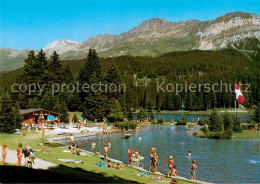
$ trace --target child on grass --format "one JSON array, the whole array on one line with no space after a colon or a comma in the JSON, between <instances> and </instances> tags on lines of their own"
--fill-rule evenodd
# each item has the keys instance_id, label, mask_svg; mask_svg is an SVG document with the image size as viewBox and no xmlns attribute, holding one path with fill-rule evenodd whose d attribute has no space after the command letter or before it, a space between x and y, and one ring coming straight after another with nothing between
<instances>
[{"instance_id":1,"label":"child on grass","mask_svg":"<svg viewBox=\"0 0 260 184\"><path fill-rule=\"evenodd\" d=\"M7 153L7 148L6 150L7 145L4 143L2 147L2 157L3 157L2 161L2 165L5 165L5 161Z\"/></svg>"}]
</instances>

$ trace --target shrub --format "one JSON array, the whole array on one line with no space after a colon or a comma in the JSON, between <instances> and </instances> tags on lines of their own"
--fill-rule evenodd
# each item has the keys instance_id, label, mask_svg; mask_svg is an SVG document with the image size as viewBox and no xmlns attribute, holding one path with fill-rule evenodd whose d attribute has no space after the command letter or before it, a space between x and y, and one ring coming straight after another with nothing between
<instances>
[{"instance_id":1,"label":"shrub","mask_svg":"<svg viewBox=\"0 0 260 184\"><path fill-rule=\"evenodd\" d=\"M212 139L220 139L222 137L222 133L220 132L210 132L208 137Z\"/></svg>"},{"instance_id":2,"label":"shrub","mask_svg":"<svg viewBox=\"0 0 260 184\"><path fill-rule=\"evenodd\" d=\"M205 132L207 128L204 126L200 128L201 131L205 133Z\"/></svg>"},{"instance_id":3,"label":"shrub","mask_svg":"<svg viewBox=\"0 0 260 184\"><path fill-rule=\"evenodd\" d=\"M239 133L242 132L241 121L241 120L240 116L236 115L234 121L233 130L235 133Z\"/></svg>"},{"instance_id":4,"label":"shrub","mask_svg":"<svg viewBox=\"0 0 260 184\"><path fill-rule=\"evenodd\" d=\"M209 119L207 118L205 119L200 119L198 122L199 125L202 126L206 124L209 125Z\"/></svg>"},{"instance_id":5,"label":"shrub","mask_svg":"<svg viewBox=\"0 0 260 184\"><path fill-rule=\"evenodd\" d=\"M158 125L159 124L163 124L164 121L162 117L159 117L157 120Z\"/></svg>"},{"instance_id":6,"label":"shrub","mask_svg":"<svg viewBox=\"0 0 260 184\"><path fill-rule=\"evenodd\" d=\"M209 120L210 120L209 127L210 131L217 132L221 132L223 129L223 120L217 109L214 109L212 114L210 115Z\"/></svg>"},{"instance_id":7,"label":"shrub","mask_svg":"<svg viewBox=\"0 0 260 184\"><path fill-rule=\"evenodd\" d=\"M176 125L187 125L187 117L185 114L182 118L182 120L177 119L177 121Z\"/></svg>"},{"instance_id":8,"label":"shrub","mask_svg":"<svg viewBox=\"0 0 260 184\"><path fill-rule=\"evenodd\" d=\"M128 130L129 129L136 129L137 125L137 123L135 122L119 122L121 123L117 123L113 124L116 125L114 126L122 130L124 129Z\"/></svg>"}]
</instances>

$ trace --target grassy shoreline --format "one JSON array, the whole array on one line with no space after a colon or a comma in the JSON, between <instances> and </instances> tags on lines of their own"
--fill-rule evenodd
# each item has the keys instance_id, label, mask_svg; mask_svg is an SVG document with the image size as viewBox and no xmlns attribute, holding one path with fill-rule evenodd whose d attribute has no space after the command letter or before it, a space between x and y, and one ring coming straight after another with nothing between
<instances>
[{"instance_id":1,"label":"grassy shoreline","mask_svg":"<svg viewBox=\"0 0 260 184\"><path fill-rule=\"evenodd\" d=\"M232 139L260 139L260 132L254 131L244 130L240 133L234 133L232 137ZM200 130L195 130L197 131L193 132L193 136L201 138L209 138L207 137L206 137L205 133Z\"/></svg>"},{"instance_id":2,"label":"grassy shoreline","mask_svg":"<svg viewBox=\"0 0 260 184\"><path fill-rule=\"evenodd\" d=\"M211 112L213 111L211 110L210 112L209 110L201 111L187 111L183 110L183 114L196 114L200 115L209 114ZM182 112L181 110L175 111L161 110L163 111L157 112L155 113L164 114L181 114ZM219 108L218 111L219 109L220 113L225 113L221 111L227 111L233 113L231 112L235 112L235 109L233 108ZM238 111L238 113L244 114L248 114L248 113L247 109L243 109L242 111Z\"/></svg>"},{"instance_id":3,"label":"grassy shoreline","mask_svg":"<svg viewBox=\"0 0 260 184\"><path fill-rule=\"evenodd\" d=\"M88 177L93 177L91 181L104 182L113 182L117 181L120 182L124 182L129 181L127 182L146 183L158 183L151 178L155 178L155 175L151 174L147 176L139 177L136 175L141 172L134 168L126 166L123 167L124 170L120 170L105 168L95 165L100 161L101 161L100 157L96 156L88 157L84 157L76 155L69 153L65 153L59 148L54 147L50 147L46 145L42 146L37 143L41 143L41 134L37 133L33 133L29 132L26 136L0 133L0 144L6 143L8 149L16 150L17 146L20 141L24 145L31 145L34 149L45 150L51 150L51 153L36 152L36 157L53 163L59 164L63 168L54 172L61 174L65 172L69 174L73 173L73 176L76 176L82 179L87 179L86 176L82 175L82 171L84 172L88 172ZM82 160L85 164L69 164L58 161L57 158L62 158ZM185 184L190 183L194 183L194 182L177 179L181 183ZM101 173L105 177L101 180L99 177ZM164 176L164 180L170 181L170 179L166 179ZM108 178L107 180L104 178Z\"/></svg>"}]
</instances>

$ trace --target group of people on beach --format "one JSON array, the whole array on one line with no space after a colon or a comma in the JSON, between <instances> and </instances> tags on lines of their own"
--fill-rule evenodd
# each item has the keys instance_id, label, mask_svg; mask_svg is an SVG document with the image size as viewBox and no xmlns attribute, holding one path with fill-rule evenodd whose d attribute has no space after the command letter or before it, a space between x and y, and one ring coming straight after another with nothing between
<instances>
[{"instance_id":1,"label":"group of people on beach","mask_svg":"<svg viewBox=\"0 0 260 184\"><path fill-rule=\"evenodd\" d=\"M129 147L128 152L127 166L129 163L130 162L131 162L131 166L133 166L133 156L135 159L139 159L140 161L140 156L138 151L136 148L135 152L134 152L132 147Z\"/></svg>"},{"instance_id":2,"label":"group of people on beach","mask_svg":"<svg viewBox=\"0 0 260 184\"><path fill-rule=\"evenodd\" d=\"M157 170L159 163L159 157L155 146L152 146L149 151L150 151L150 164L148 172L152 172L151 171L153 167L153 173L157 174ZM103 151L104 149L104 157L103 159L108 161L107 166L108 168L112 168L121 169L122 165L118 163L116 166L114 166L108 156L111 146L111 141L107 141L109 142L104 146ZM138 150L136 148L135 152L131 145L128 149L127 156L127 165L129 165L133 166L134 159L140 160L140 155ZM178 176L178 171L176 166L174 163L174 158L171 154L168 161L168 166L169 170L166 176L167 177L174 177ZM196 176L197 164L195 160L192 160L191 173L191 180L196 180ZM75 150L77 152L78 149L75 143L75 141L73 137L71 140L71 151ZM96 144L94 141L91 141L91 146L95 148ZM187 157L191 158L191 151L189 150L187 154ZM94 154L96 155L100 155L100 150L99 150Z\"/></svg>"},{"instance_id":3,"label":"group of people on beach","mask_svg":"<svg viewBox=\"0 0 260 184\"><path fill-rule=\"evenodd\" d=\"M24 146L23 148L22 143L19 143L17 149L16 148L17 154L16 153L17 157L17 160L16 165L18 166L22 166L21 161L22 163L22 155L24 155L25 161L25 167L27 164L28 160L32 162L34 162L35 157L34 153L34 149L30 146ZM4 143L2 146L2 165L5 165L6 164L5 159L6 161L7 151L7 145Z\"/></svg>"},{"instance_id":4,"label":"group of people on beach","mask_svg":"<svg viewBox=\"0 0 260 184\"><path fill-rule=\"evenodd\" d=\"M152 146L152 148L150 148L150 164L148 172L151 172L151 169L154 168L153 173L157 174L157 168L159 164L159 158L156 152L156 150L155 146ZM176 165L174 163L174 159L172 155L170 155L170 157L168 161L168 165L169 171L166 177L173 177L178 176L178 173ZM196 180L196 176L197 164L195 160L192 160L191 173L191 180ZM129 147L128 152L128 158L127 163L128 165L129 161L132 161L132 152L132 147ZM189 150L187 154L187 157L191 158L191 151ZM136 154L139 155L139 153L137 150ZM132 164L132 162L131 162L131 166Z\"/></svg>"}]
</instances>

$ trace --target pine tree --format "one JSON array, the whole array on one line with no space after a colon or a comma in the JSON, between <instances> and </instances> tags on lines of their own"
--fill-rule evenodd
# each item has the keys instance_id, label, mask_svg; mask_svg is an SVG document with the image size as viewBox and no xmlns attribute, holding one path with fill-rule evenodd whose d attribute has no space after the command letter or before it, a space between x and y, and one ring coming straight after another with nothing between
<instances>
[{"instance_id":1,"label":"pine tree","mask_svg":"<svg viewBox=\"0 0 260 184\"><path fill-rule=\"evenodd\" d=\"M111 108L110 113L108 116L109 121L115 122L120 121L122 121L124 117L120 104L116 99L114 102L114 103Z\"/></svg>"},{"instance_id":2,"label":"pine tree","mask_svg":"<svg viewBox=\"0 0 260 184\"><path fill-rule=\"evenodd\" d=\"M85 97L81 107L83 114L82 114L84 118L94 121L96 119L99 121L101 121L105 115L105 99L104 95L100 92L97 90L99 90L98 87L94 89L94 90L87 93L86 92L86 97ZM91 84L98 83L98 78L94 73L90 79Z\"/></svg>"},{"instance_id":3,"label":"pine tree","mask_svg":"<svg viewBox=\"0 0 260 184\"><path fill-rule=\"evenodd\" d=\"M241 121L241 119L239 115L237 114L236 114L234 119L233 130L235 133L239 133L242 132Z\"/></svg>"},{"instance_id":4,"label":"pine tree","mask_svg":"<svg viewBox=\"0 0 260 184\"><path fill-rule=\"evenodd\" d=\"M214 109L212 114L210 115L209 120L210 120L209 129L214 132L221 132L223 129L223 122L222 118L217 109Z\"/></svg>"},{"instance_id":5,"label":"pine tree","mask_svg":"<svg viewBox=\"0 0 260 184\"><path fill-rule=\"evenodd\" d=\"M140 119L142 121L146 120L147 116L147 111L145 110L141 107L138 113L138 119Z\"/></svg>"},{"instance_id":6,"label":"pine tree","mask_svg":"<svg viewBox=\"0 0 260 184\"><path fill-rule=\"evenodd\" d=\"M39 108L40 106L40 104L37 98L38 97L34 97L34 98L29 99L29 104L28 102L27 108Z\"/></svg>"},{"instance_id":7,"label":"pine tree","mask_svg":"<svg viewBox=\"0 0 260 184\"><path fill-rule=\"evenodd\" d=\"M33 75L31 76L34 80L34 83L43 85L44 84L48 83L48 78L46 78L47 76L46 71L47 73L48 67L48 61L45 52L41 49L36 56L36 61L33 65Z\"/></svg>"},{"instance_id":8,"label":"pine tree","mask_svg":"<svg viewBox=\"0 0 260 184\"><path fill-rule=\"evenodd\" d=\"M233 133L233 120L231 115L229 114L231 113L226 112L223 117L223 121L224 129L223 138L231 139L230 138L232 137Z\"/></svg>"},{"instance_id":9,"label":"pine tree","mask_svg":"<svg viewBox=\"0 0 260 184\"><path fill-rule=\"evenodd\" d=\"M74 81L73 75L71 70L68 64L67 64L64 69L63 72L62 77L63 75L62 80L63 82L67 84L73 83Z\"/></svg>"},{"instance_id":10,"label":"pine tree","mask_svg":"<svg viewBox=\"0 0 260 184\"><path fill-rule=\"evenodd\" d=\"M150 113L150 119L153 121L155 118L155 114L153 108Z\"/></svg>"},{"instance_id":11,"label":"pine tree","mask_svg":"<svg viewBox=\"0 0 260 184\"><path fill-rule=\"evenodd\" d=\"M25 64L23 73L18 77L17 82L18 84L22 84L22 83L28 86L30 84L35 84L36 88L33 94L29 95L27 91L24 93L20 92L16 95L20 95L21 99L21 106L22 108L26 108L28 104L30 99L32 99L36 97L39 97L40 89L38 86L38 84L42 86L43 84L47 84L48 83L47 72L48 66L48 62L45 54L42 49L41 49L36 56L34 51L30 51L26 60L25 58ZM47 90L47 87L43 89ZM45 92L44 90L43 95Z\"/></svg>"},{"instance_id":12,"label":"pine tree","mask_svg":"<svg viewBox=\"0 0 260 184\"><path fill-rule=\"evenodd\" d=\"M210 92L211 104L211 108L216 108L217 106L217 100L216 93L212 91Z\"/></svg>"},{"instance_id":13,"label":"pine tree","mask_svg":"<svg viewBox=\"0 0 260 184\"><path fill-rule=\"evenodd\" d=\"M253 109L253 115L252 120L256 123L260 123L260 103L257 104L259 105L256 105Z\"/></svg>"},{"instance_id":14,"label":"pine tree","mask_svg":"<svg viewBox=\"0 0 260 184\"><path fill-rule=\"evenodd\" d=\"M53 92L48 91L50 92L46 92L43 97L41 101L41 107L47 110L52 110L54 107L57 100L56 97L51 93Z\"/></svg>"},{"instance_id":15,"label":"pine tree","mask_svg":"<svg viewBox=\"0 0 260 184\"><path fill-rule=\"evenodd\" d=\"M61 113L61 106L59 102L60 101L56 101L54 107L52 109L53 112Z\"/></svg>"},{"instance_id":16,"label":"pine tree","mask_svg":"<svg viewBox=\"0 0 260 184\"><path fill-rule=\"evenodd\" d=\"M133 113L131 108L128 104L126 110L127 108L127 118L130 120L132 120L134 116L133 117Z\"/></svg>"},{"instance_id":17,"label":"pine tree","mask_svg":"<svg viewBox=\"0 0 260 184\"><path fill-rule=\"evenodd\" d=\"M4 92L1 97L0 104L1 104L1 108L0 113L1 111L0 118L0 131L3 131L7 133L13 133L15 128L17 127L18 128L20 127L19 123L21 123L20 111L19 110L19 105L13 104L9 94L8 92Z\"/></svg>"},{"instance_id":18,"label":"pine tree","mask_svg":"<svg viewBox=\"0 0 260 184\"><path fill-rule=\"evenodd\" d=\"M69 117L67 104L63 101L61 101L60 106L60 112L62 115L60 121L65 123L69 123Z\"/></svg>"},{"instance_id":19,"label":"pine tree","mask_svg":"<svg viewBox=\"0 0 260 184\"><path fill-rule=\"evenodd\" d=\"M96 119L100 121L102 120L105 115L105 99L98 86L93 91L85 92L81 91L79 95L81 100L81 111L83 112L82 116L87 119L92 120L92 121ZM85 66L83 67L79 73L78 79L80 84L88 84L90 85L95 84L99 84L99 81L100 83L102 79L101 72L101 66L97 54L95 50L90 49L88 55Z\"/></svg>"},{"instance_id":20,"label":"pine tree","mask_svg":"<svg viewBox=\"0 0 260 184\"><path fill-rule=\"evenodd\" d=\"M13 116L15 120L15 129L21 129L22 127L22 122L23 120L20 113L20 106L18 102L16 102L13 108Z\"/></svg>"},{"instance_id":21,"label":"pine tree","mask_svg":"<svg viewBox=\"0 0 260 184\"><path fill-rule=\"evenodd\" d=\"M48 77L46 82L48 82L50 84L61 84L64 76L63 75L63 70L61 62L59 58L59 56L55 50L52 55L50 57L48 65L48 68L46 72L47 77Z\"/></svg>"},{"instance_id":22,"label":"pine tree","mask_svg":"<svg viewBox=\"0 0 260 184\"><path fill-rule=\"evenodd\" d=\"M117 90L114 92L109 91L108 90L107 95L110 99L113 98L118 100L118 97L119 99L121 93L118 89L118 87L121 83L121 81L117 71L115 67L113 65L108 71L106 75L104 81L105 79L105 82L109 85L107 86L112 85L113 85L117 86ZM114 89L113 87L112 90Z\"/></svg>"},{"instance_id":23,"label":"pine tree","mask_svg":"<svg viewBox=\"0 0 260 184\"><path fill-rule=\"evenodd\" d=\"M86 84L91 84L91 77L93 74L97 74L95 75L100 78L101 76L101 67L99 59L95 50L89 49L89 52L86 61L85 66L81 69L79 73L78 80L80 83L81 84L88 83Z\"/></svg>"}]
</instances>

